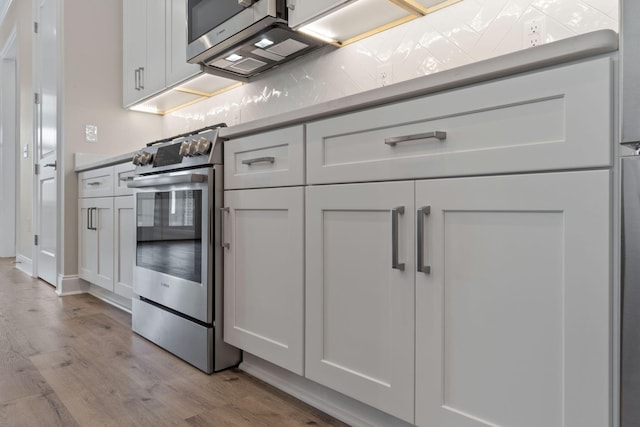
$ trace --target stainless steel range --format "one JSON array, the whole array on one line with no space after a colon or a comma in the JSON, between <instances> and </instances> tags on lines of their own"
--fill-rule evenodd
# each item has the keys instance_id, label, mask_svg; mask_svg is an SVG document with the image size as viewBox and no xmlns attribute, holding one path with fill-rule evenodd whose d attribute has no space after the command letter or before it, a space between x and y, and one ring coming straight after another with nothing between
<instances>
[{"instance_id":1,"label":"stainless steel range","mask_svg":"<svg viewBox=\"0 0 640 427\"><path fill-rule=\"evenodd\" d=\"M146 148L135 154L133 162L136 166L134 180L127 185L135 189L136 247L134 281L134 297L132 305L132 330L207 373L218 371L239 364L240 351L222 341L222 255L220 243L220 209L222 205L222 142L218 137L218 130L222 125L216 125L195 132L148 144Z\"/></svg>"}]
</instances>

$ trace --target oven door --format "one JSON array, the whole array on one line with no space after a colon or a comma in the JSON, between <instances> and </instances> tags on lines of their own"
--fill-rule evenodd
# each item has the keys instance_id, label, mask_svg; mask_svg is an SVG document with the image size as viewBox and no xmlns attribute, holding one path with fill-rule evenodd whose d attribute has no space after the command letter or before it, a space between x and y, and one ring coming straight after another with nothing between
<instances>
[{"instance_id":1,"label":"oven door","mask_svg":"<svg viewBox=\"0 0 640 427\"><path fill-rule=\"evenodd\" d=\"M137 178L129 185L135 188L136 241L134 283L134 292L141 297L207 324L212 324L212 273L210 269L213 250L210 235L212 204L210 189L214 188L214 169L206 168Z\"/></svg>"}]
</instances>

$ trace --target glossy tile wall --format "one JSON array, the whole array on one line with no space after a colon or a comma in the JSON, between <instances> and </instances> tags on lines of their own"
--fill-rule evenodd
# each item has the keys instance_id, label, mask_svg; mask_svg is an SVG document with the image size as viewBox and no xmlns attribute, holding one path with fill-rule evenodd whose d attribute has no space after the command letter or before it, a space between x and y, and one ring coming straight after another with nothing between
<instances>
[{"instance_id":1,"label":"glossy tile wall","mask_svg":"<svg viewBox=\"0 0 640 427\"><path fill-rule=\"evenodd\" d=\"M541 19L546 28L545 43L601 29L619 30L619 11L618 0L463 0L458 3L436 12L339 49L327 47L266 73L250 83L220 95L174 112L164 117L163 123L165 135L172 135L220 122L225 122L230 125L247 122L372 89L378 86L377 71L380 65L391 64L393 82L403 81L523 49L527 46L525 24L533 19Z\"/></svg>"}]
</instances>

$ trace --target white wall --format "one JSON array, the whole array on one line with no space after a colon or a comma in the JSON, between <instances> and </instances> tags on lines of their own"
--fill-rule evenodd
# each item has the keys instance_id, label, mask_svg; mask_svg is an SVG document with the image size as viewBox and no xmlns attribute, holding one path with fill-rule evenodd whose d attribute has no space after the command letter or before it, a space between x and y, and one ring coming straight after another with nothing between
<instances>
[{"instance_id":1,"label":"white wall","mask_svg":"<svg viewBox=\"0 0 640 427\"><path fill-rule=\"evenodd\" d=\"M241 87L185 108L164 117L165 135L176 134L219 122L235 123L246 122L376 88L376 68L381 64L392 64L393 81L399 82L515 51L524 48L524 23L535 17L545 17L548 42L600 29L612 29L618 31L618 0L463 0L456 4L340 49L324 49L306 56L267 73L261 78Z\"/></svg>"},{"instance_id":2,"label":"white wall","mask_svg":"<svg viewBox=\"0 0 640 427\"><path fill-rule=\"evenodd\" d=\"M62 55L63 61L63 137L61 143L63 147L64 181L64 221L63 226L64 256L61 274L68 275L77 273L77 175L74 171L74 152L117 155L136 150L148 142L162 138L161 117L154 115L129 111L122 109L122 0L91 1L83 0L61 0L63 4L63 21L61 34L64 48ZM85 142L85 124L98 125L98 140L95 144Z\"/></svg>"}]
</instances>

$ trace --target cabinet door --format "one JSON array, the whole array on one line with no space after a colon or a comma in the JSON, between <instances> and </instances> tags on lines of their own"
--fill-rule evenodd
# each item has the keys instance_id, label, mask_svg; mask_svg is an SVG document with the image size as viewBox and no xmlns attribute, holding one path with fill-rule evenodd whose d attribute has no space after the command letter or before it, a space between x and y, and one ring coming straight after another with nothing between
<instances>
[{"instance_id":1,"label":"cabinet door","mask_svg":"<svg viewBox=\"0 0 640 427\"><path fill-rule=\"evenodd\" d=\"M114 197L114 200L114 285L114 292L126 298L132 297L136 236L136 228L134 220L134 196Z\"/></svg>"},{"instance_id":2,"label":"cabinet door","mask_svg":"<svg viewBox=\"0 0 640 427\"><path fill-rule=\"evenodd\" d=\"M187 38L187 17L186 13L187 5L187 0L166 0L166 72L166 86L170 87L200 72L200 66L197 64L191 64L187 62L186 54Z\"/></svg>"},{"instance_id":3,"label":"cabinet door","mask_svg":"<svg viewBox=\"0 0 640 427\"><path fill-rule=\"evenodd\" d=\"M295 2L295 7L290 9L288 13L288 19L289 25L293 28L302 25L315 18L327 12L328 10L340 7L350 0L299 0Z\"/></svg>"},{"instance_id":4,"label":"cabinet door","mask_svg":"<svg viewBox=\"0 0 640 427\"><path fill-rule=\"evenodd\" d=\"M96 199L90 198L79 199L78 218L79 222L78 237L78 274L80 278L90 282L94 281L97 269L97 235L92 228L92 222L94 218L93 201Z\"/></svg>"},{"instance_id":5,"label":"cabinet door","mask_svg":"<svg viewBox=\"0 0 640 427\"><path fill-rule=\"evenodd\" d=\"M416 208L430 206L430 214L424 216L425 264L432 266L430 274L416 273L416 423L420 426L497 426L524 427L557 426L573 427L610 425L610 307L611 277L610 174L607 170L529 175L420 181L416 183Z\"/></svg>"},{"instance_id":6,"label":"cabinet door","mask_svg":"<svg viewBox=\"0 0 640 427\"><path fill-rule=\"evenodd\" d=\"M123 106L128 106L161 90L165 87L165 0L123 0Z\"/></svg>"},{"instance_id":7,"label":"cabinet door","mask_svg":"<svg viewBox=\"0 0 640 427\"><path fill-rule=\"evenodd\" d=\"M306 187L306 335L305 364L306 376L310 379L412 423L414 412L414 232L414 182L395 182L348 185ZM404 263L404 269L391 267L396 246L398 264ZM392 220L395 208L397 213L397 222Z\"/></svg>"},{"instance_id":8,"label":"cabinet door","mask_svg":"<svg viewBox=\"0 0 640 427\"><path fill-rule=\"evenodd\" d=\"M303 375L304 291L304 207L302 187L232 191L225 191L225 203L229 210L225 218L225 242L230 242L224 256L224 341L298 374Z\"/></svg>"},{"instance_id":9,"label":"cabinet door","mask_svg":"<svg viewBox=\"0 0 640 427\"><path fill-rule=\"evenodd\" d=\"M79 206L80 227L79 232L79 277L113 292L113 198L108 196L103 198L92 198L80 199Z\"/></svg>"}]
</instances>

